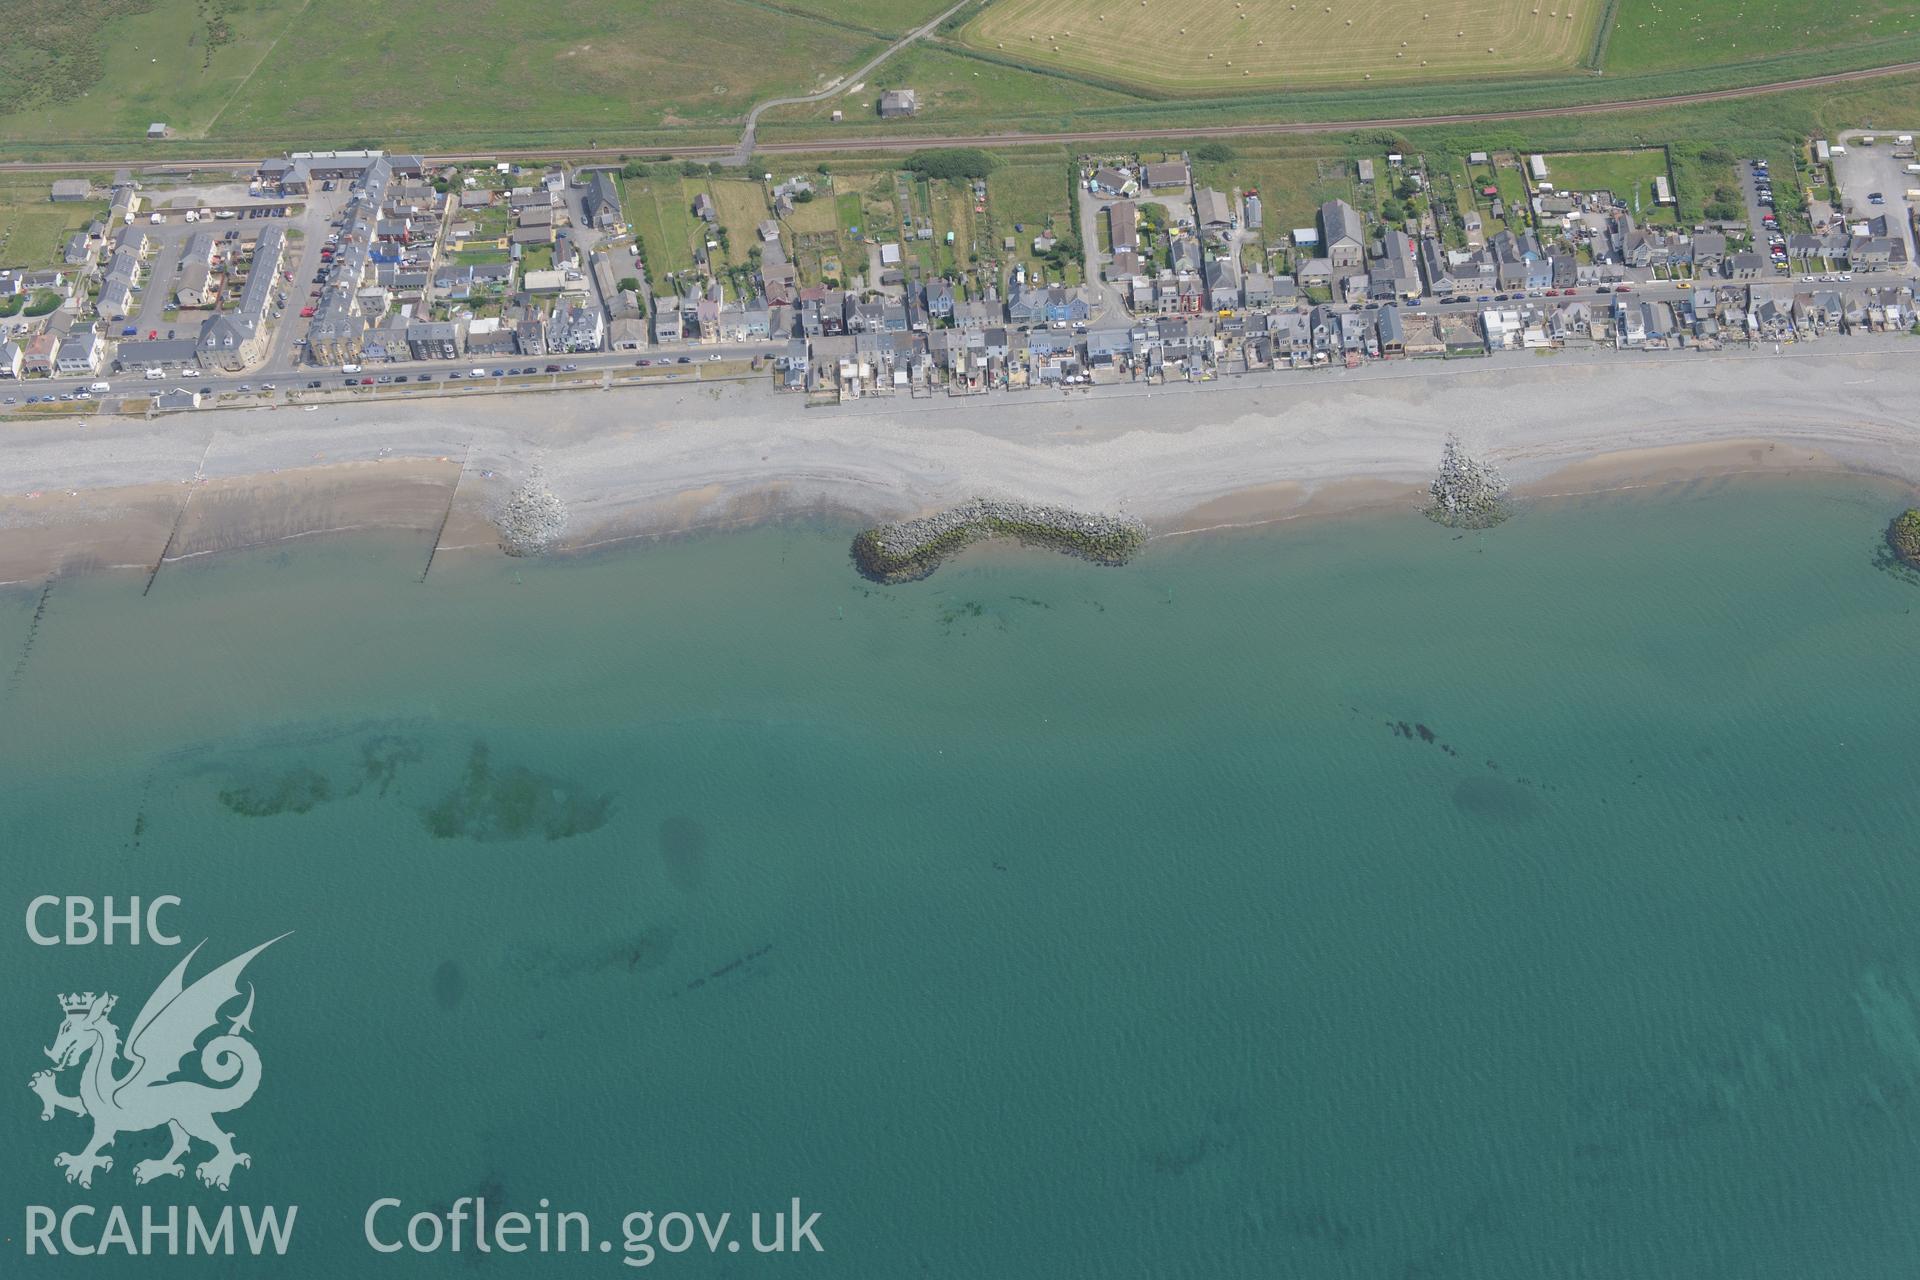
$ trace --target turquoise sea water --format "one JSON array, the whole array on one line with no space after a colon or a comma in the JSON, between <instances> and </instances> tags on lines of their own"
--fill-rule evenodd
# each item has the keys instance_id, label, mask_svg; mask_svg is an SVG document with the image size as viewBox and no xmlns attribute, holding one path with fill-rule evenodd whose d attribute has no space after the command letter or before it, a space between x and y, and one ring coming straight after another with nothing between
<instances>
[{"instance_id":1,"label":"turquoise sea water","mask_svg":"<svg viewBox=\"0 0 1920 1280\"><path fill-rule=\"evenodd\" d=\"M1408 515L1334 520L1223 538L1162 540L1124 571L990 547L913 586L877 589L851 574L844 529L767 528L558 563L442 558L421 585L424 545L348 539L167 567L155 584L98 576L0 597L0 956L0 1099L0 1275L627 1275L621 1254L378 1256L361 1238L367 1205L389 1195L418 1211L482 1193L494 1210L579 1209L614 1243L625 1212L819 1210L820 1256L658 1255L649 1274L887 1277L1898 1277L1920 1270L1920 681L1920 587L1874 565L1878 533L1904 495L1856 481L1698 486L1541 506L1495 532L1457 536ZM57 992L113 989L120 1030L185 948L33 946L21 922L38 894L181 896L166 923L206 946L194 972L292 929L251 965L261 1092L224 1122L254 1159L227 1191L130 1177L164 1135L123 1134L90 1192L65 1184L51 1157L83 1141L77 1117L42 1122L26 1083L61 1021ZM25 1206L299 1205L290 1253L270 1262L24 1256Z\"/></svg>"}]
</instances>

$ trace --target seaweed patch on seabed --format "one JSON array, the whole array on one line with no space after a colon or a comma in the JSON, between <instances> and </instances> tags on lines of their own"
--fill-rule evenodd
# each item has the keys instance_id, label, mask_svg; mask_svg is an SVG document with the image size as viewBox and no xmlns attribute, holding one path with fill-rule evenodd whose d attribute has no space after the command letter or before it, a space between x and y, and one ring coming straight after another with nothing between
<instances>
[{"instance_id":1,"label":"seaweed patch on seabed","mask_svg":"<svg viewBox=\"0 0 1920 1280\"><path fill-rule=\"evenodd\" d=\"M597 830L607 822L613 798L610 794L590 794L565 785L562 781L517 765L495 771L490 760L490 751L484 742L474 743L462 782L422 813L428 832L439 838L464 837L483 842L518 839L537 834L554 841Z\"/></svg>"},{"instance_id":2,"label":"seaweed patch on seabed","mask_svg":"<svg viewBox=\"0 0 1920 1280\"><path fill-rule=\"evenodd\" d=\"M668 926L651 926L632 937L564 951L556 950L550 943L518 944L509 949L509 966L519 971L540 978L563 978L619 970L631 973L647 972L659 968L671 954L675 939L675 932Z\"/></svg>"},{"instance_id":3,"label":"seaweed patch on seabed","mask_svg":"<svg viewBox=\"0 0 1920 1280\"><path fill-rule=\"evenodd\" d=\"M377 794L384 797L397 778L401 765L417 763L423 759L424 752L417 740L384 733L365 741L360 745L360 761L361 777L352 790L353 794L368 786L377 787Z\"/></svg>"},{"instance_id":4,"label":"seaweed patch on seabed","mask_svg":"<svg viewBox=\"0 0 1920 1280\"><path fill-rule=\"evenodd\" d=\"M1485 817L1516 819L1533 816L1538 806L1537 793L1555 790L1552 786L1519 776L1510 782L1498 779L1467 778L1456 784L1453 793L1454 803L1464 811ZM1424 723L1388 719L1384 724L1394 736L1435 746L1451 758L1464 759L1463 754ZM1493 758L1486 758L1483 763L1488 772L1499 773L1501 768Z\"/></svg>"},{"instance_id":5,"label":"seaweed patch on seabed","mask_svg":"<svg viewBox=\"0 0 1920 1280\"><path fill-rule=\"evenodd\" d=\"M1907 563L1883 540L1875 547L1871 562L1873 567L1909 585L1920 587L1920 570Z\"/></svg>"},{"instance_id":6,"label":"seaweed patch on seabed","mask_svg":"<svg viewBox=\"0 0 1920 1280\"><path fill-rule=\"evenodd\" d=\"M249 817L268 817L288 813L304 814L332 798L332 785L326 776L303 766L274 777L245 781L218 791L219 802L233 813Z\"/></svg>"}]
</instances>

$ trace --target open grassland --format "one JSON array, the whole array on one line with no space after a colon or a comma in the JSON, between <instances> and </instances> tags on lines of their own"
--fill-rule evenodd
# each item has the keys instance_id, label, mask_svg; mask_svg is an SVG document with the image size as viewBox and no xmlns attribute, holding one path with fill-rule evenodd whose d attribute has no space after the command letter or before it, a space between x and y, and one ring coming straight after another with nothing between
<instances>
[{"instance_id":1,"label":"open grassland","mask_svg":"<svg viewBox=\"0 0 1920 1280\"><path fill-rule=\"evenodd\" d=\"M1898 62L1904 57L1891 48L1885 57L1875 56L1875 45L1920 35L1920 11L1911 0L1849 0L1835 5L1811 0L1618 0L1618 9L1603 59L1608 73L1626 75L1723 63L1747 62L1816 50L1860 49L1859 65Z\"/></svg>"},{"instance_id":2,"label":"open grassland","mask_svg":"<svg viewBox=\"0 0 1920 1280\"><path fill-rule=\"evenodd\" d=\"M833 21L847 26L890 35L902 34L922 24L947 8L953 0L764 0L769 7Z\"/></svg>"},{"instance_id":3,"label":"open grassland","mask_svg":"<svg viewBox=\"0 0 1920 1280\"><path fill-rule=\"evenodd\" d=\"M586 139L607 131L731 124L758 98L809 90L880 49L882 38L749 0L658 0L613 6L580 0L479 0L458 4L437 0L400 6L357 0L315 6L310 0L87 0L79 6L100 20L91 24L37 0L0 0L38 33L21 43L15 23L0 59L0 138L16 144L139 140L151 120L167 121L180 137L324 147L396 138L503 145L511 140ZM748 31L765 56L749 56L740 41Z\"/></svg>"},{"instance_id":4,"label":"open grassland","mask_svg":"<svg viewBox=\"0 0 1920 1280\"><path fill-rule=\"evenodd\" d=\"M1046 67L1166 92L1227 91L1377 81L1430 81L1572 69L1591 51L1605 0L1351 0L1336 5L1292 0L998 0L964 30L970 43Z\"/></svg>"},{"instance_id":5,"label":"open grassland","mask_svg":"<svg viewBox=\"0 0 1920 1280\"><path fill-rule=\"evenodd\" d=\"M1129 95L1072 78L1046 74L944 48L914 45L887 62L854 93L842 93L821 102L778 108L762 117L765 123L825 125L834 110L842 111L850 122L877 121L876 104L879 92L892 88L914 88L920 103L919 120L948 124L963 118L989 119L1017 113L1025 117L1051 116L1059 127L1070 126L1074 113L1088 108L1126 105L1136 100Z\"/></svg>"},{"instance_id":6,"label":"open grassland","mask_svg":"<svg viewBox=\"0 0 1920 1280\"><path fill-rule=\"evenodd\" d=\"M60 264L66 240L74 231L83 229L95 218L105 218L108 211L104 200L96 203L56 204L49 201L47 182L10 176L0 180L0 266L36 268Z\"/></svg>"}]
</instances>

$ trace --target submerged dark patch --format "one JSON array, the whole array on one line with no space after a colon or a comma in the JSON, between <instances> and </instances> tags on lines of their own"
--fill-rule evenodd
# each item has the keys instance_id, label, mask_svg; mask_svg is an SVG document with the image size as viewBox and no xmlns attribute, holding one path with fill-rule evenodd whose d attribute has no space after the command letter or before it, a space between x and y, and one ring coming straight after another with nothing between
<instances>
[{"instance_id":1,"label":"submerged dark patch","mask_svg":"<svg viewBox=\"0 0 1920 1280\"><path fill-rule=\"evenodd\" d=\"M677 887L684 891L699 889L705 881L708 838L705 828L693 819L684 815L673 815L662 821L659 832L659 847L669 877Z\"/></svg>"},{"instance_id":2,"label":"submerged dark patch","mask_svg":"<svg viewBox=\"0 0 1920 1280\"><path fill-rule=\"evenodd\" d=\"M444 1010L452 1010L462 1002L467 990L467 978L464 970L457 960L447 959L438 966L433 976L432 987L436 1003Z\"/></svg>"},{"instance_id":3,"label":"submerged dark patch","mask_svg":"<svg viewBox=\"0 0 1920 1280\"><path fill-rule=\"evenodd\" d=\"M1453 787L1452 796L1457 809L1477 817L1506 821L1518 821L1535 817L1539 807L1539 801L1532 789L1525 785L1496 778L1475 776L1462 779Z\"/></svg>"},{"instance_id":4,"label":"submerged dark patch","mask_svg":"<svg viewBox=\"0 0 1920 1280\"><path fill-rule=\"evenodd\" d=\"M270 779L252 781L224 788L218 794L220 803L231 811L247 817L275 816L284 813L305 813L332 798L332 787L326 776L311 769L299 768Z\"/></svg>"},{"instance_id":5,"label":"submerged dark patch","mask_svg":"<svg viewBox=\"0 0 1920 1280\"><path fill-rule=\"evenodd\" d=\"M467 837L482 842L517 839L538 834L551 841L589 832L604 826L611 808L612 796L585 793L566 786L561 781L519 766L493 770L485 742L473 746L463 781L422 814L428 832L439 838Z\"/></svg>"}]
</instances>

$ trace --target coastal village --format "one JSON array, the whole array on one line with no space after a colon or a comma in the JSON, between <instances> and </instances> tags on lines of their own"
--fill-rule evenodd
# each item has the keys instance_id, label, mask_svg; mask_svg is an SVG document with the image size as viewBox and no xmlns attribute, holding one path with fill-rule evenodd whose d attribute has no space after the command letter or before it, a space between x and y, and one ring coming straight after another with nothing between
<instances>
[{"instance_id":1,"label":"coastal village","mask_svg":"<svg viewBox=\"0 0 1920 1280\"><path fill-rule=\"evenodd\" d=\"M1681 223L1672 171L1662 149L1597 156L1472 151L1461 164L1394 152L1340 161L1313 174L1317 202L1239 171L1227 149L1081 155L1038 216L997 217L1002 179L979 151L921 152L896 171L737 174L665 161L579 167L435 162L376 150L290 153L214 182L205 174L117 173L106 186L81 178L56 180L47 199L91 210L49 262L0 267L0 377L8 406L140 395L152 412L289 393L306 397L459 381L493 384L623 367L626 378L704 376L711 361L816 403L1214 379L1278 371L1579 348L1701 351L1915 329L1915 216L1920 180L1911 134L1810 140L1789 159L1729 156L1700 217ZM911 114L912 97L889 99L889 111Z\"/></svg>"}]
</instances>

